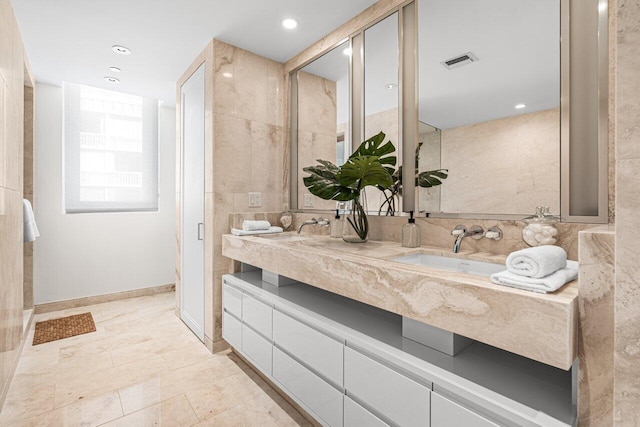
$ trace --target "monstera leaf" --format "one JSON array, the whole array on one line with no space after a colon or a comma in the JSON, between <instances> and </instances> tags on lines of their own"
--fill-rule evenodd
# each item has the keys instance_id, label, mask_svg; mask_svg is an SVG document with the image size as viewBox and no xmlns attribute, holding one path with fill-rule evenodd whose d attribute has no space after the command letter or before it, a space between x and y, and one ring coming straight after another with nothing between
<instances>
[{"instance_id":1,"label":"monstera leaf","mask_svg":"<svg viewBox=\"0 0 640 427\"><path fill-rule=\"evenodd\" d=\"M382 132L364 141L351 156L349 159L360 156L377 156L380 162L390 175L394 174L397 160L396 155L390 155L396 151L395 147L391 141L389 141L383 145L384 140L386 135Z\"/></svg>"},{"instance_id":2,"label":"monstera leaf","mask_svg":"<svg viewBox=\"0 0 640 427\"><path fill-rule=\"evenodd\" d=\"M341 168L337 175L338 180L343 186L351 188L354 187L359 190L370 185L379 186L383 188L388 188L394 183L391 175L381 162L379 156L367 155L351 156L346 163Z\"/></svg>"},{"instance_id":3,"label":"monstera leaf","mask_svg":"<svg viewBox=\"0 0 640 427\"><path fill-rule=\"evenodd\" d=\"M416 178L416 185L420 187L427 188L437 186L442 184L442 180L446 179L448 176L448 169L438 169L440 170L425 171L418 174Z\"/></svg>"},{"instance_id":4,"label":"monstera leaf","mask_svg":"<svg viewBox=\"0 0 640 427\"><path fill-rule=\"evenodd\" d=\"M353 200L359 196L358 190L342 184L338 179L339 167L328 161L317 159L319 165L302 168L305 171L311 175L302 179L311 194L326 200L348 201Z\"/></svg>"}]
</instances>

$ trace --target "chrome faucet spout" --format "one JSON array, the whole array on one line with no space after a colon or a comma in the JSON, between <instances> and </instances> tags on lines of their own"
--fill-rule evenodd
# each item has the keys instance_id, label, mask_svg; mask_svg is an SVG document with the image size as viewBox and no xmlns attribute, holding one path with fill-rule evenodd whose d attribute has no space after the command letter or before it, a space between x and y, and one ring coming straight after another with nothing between
<instances>
[{"instance_id":1,"label":"chrome faucet spout","mask_svg":"<svg viewBox=\"0 0 640 427\"><path fill-rule=\"evenodd\" d=\"M463 225L459 225L450 233L456 237L453 247L453 253L459 253L461 244L463 239L467 237L471 237L476 240L482 238L484 234L483 228L479 226L473 226L468 232Z\"/></svg>"},{"instance_id":2,"label":"chrome faucet spout","mask_svg":"<svg viewBox=\"0 0 640 427\"><path fill-rule=\"evenodd\" d=\"M315 218L310 219L312 220L307 220L305 221L298 227L297 232L299 235L301 232L302 228L306 225L318 224L318 220Z\"/></svg>"},{"instance_id":3,"label":"chrome faucet spout","mask_svg":"<svg viewBox=\"0 0 640 427\"><path fill-rule=\"evenodd\" d=\"M454 243L453 248L453 253L459 253L461 243L464 238L470 236L470 233L465 231L461 234L457 235L457 237Z\"/></svg>"}]
</instances>

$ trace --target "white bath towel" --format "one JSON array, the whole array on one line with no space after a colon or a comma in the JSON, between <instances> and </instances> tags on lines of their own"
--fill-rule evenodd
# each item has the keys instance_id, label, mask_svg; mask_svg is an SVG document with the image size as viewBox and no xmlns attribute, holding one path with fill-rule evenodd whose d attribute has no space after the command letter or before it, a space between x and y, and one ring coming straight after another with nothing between
<instances>
[{"instance_id":1,"label":"white bath towel","mask_svg":"<svg viewBox=\"0 0 640 427\"><path fill-rule=\"evenodd\" d=\"M263 234L267 234L282 233L283 231L282 227L273 226L266 230L250 230L252 231L243 230L232 228L231 231L232 234L238 236L256 235Z\"/></svg>"},{"instance_id":2,"label":"white bath towel","mask_svg":"<svg viewBox=\"0 0 640 427\"><path fill-rule=\"evenodd\" d=\"M38 228L35 221L35 218L31 203L27 200L23 198L23 242L30 242L35 241L36 238L40 236Z\"/></svg>"},{"instance_id":3,"label":"white bath towel","mask_svg":"<svg viewBox=\"0 0 640 427\"><path fill-rule=\"evenodd\" d=\"M492 282L498 284L531 291L541 293L553 292L559 289L567 283L578 277L578 262L574 261L567 261L567 266L543 278L536 278L526 277L511 273L507 270L491 275Z\"/></svg>"},{"instance_id":4,"label":"white bath towel","mask_svg":"<svg viewBox=\"0 0 640 427\"><path fill-rule=\"evenodd\" d=\"M242 224L242 230L247 231L263 230L267 230L270 229L271 225L269 221L263 220L244 220Z\"/></svg>"},{"instance_id":5,"label":"white bath towel","mask_svg":"<svg viewBox=\"0 0 640 427\"><path fill-rule=\"evenodd\" d=\"M506 263L507 269L514 274L534 278L543 278L567 266L567 255L565 250L557 246L545 245L512 252L507 258Z\"/></svg>"}]
</instances>

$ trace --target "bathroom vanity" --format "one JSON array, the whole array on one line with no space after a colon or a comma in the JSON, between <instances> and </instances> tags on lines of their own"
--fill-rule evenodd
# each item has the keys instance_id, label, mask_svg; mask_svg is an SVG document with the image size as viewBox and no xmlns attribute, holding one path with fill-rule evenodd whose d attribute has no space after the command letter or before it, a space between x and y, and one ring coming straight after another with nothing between
<instances>
[{"instance_id":1,"label":"bathroom vanity","mask_svg":"<svg viewBox=\"0 0 640 427\"><path fill-rule=\"evenodd\" d=\"M223 236L223 254L251 266L240 273L223 276L223 335L233 348L324 425L339 426L387 425L398 426L571 426L577 421L571 365L575 357L575 282L554 295L542 295L493 285L487 277L404 263L391 260L418 254L442 255L443 250L424 247L410 250L390 242L370 242L365 245L351 245L334 239L284 234L274 238ZM454 332L477 341L453 357L403 337L402 316ZM288 278L287 286L275 286L263 280L261 268ZM501 256L475 253L475 260L501 262ZM457 258L471 257L461 252Z\"/></svg>"}]
</instances>

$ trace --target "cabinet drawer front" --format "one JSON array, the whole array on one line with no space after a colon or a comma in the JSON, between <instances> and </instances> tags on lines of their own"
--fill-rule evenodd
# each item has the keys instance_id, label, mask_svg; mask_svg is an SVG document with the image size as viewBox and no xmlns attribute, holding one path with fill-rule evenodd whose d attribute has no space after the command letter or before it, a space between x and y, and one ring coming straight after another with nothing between
<instances>
[{"instance_id":1,"label":"cabinet drawer front","mask_svg":"<svg viewBox=\"0 0 640 427\"><path fill-rule=\"evenodd\" d=\"M387 427L389 426L377 417L352 400L345 396L344 401L344 427Z\"/></svg>"},{"instance_id":2,"label":"cabinet drawer front","mask_svg":"<svg viewBox=\"0 0 640 427\"><path fill-rule=\"evenodd\" d=\"M429 418L430 390L426 387L379 363L366 356L347 347L345 351L345 387L348 396L354 396L359 401L376 410L394 423L403 426L418 426L422 427L429 426Z\"/></svg>"},{"instance_id":3,"label":"cabinet drawer front","mask_svg":"<svg viewBox=\"0 0 640 427\"><path fill-rule=\"evenodd\" d=\"M226 284L223 287L223 307L230 313L231 313L238 318L242 319L242 292Z\"/></svg>"},{"instance_id":4,"label":"cabinet drawer front","mask_svg":"<svg viewBox=\"0 0 640 427\"><path fill-rule=\"evenodd\" d=\"M248 325L261 334L269 339L272 339L272 318L273 308L250 295L245 292L242 297L242 318L244 323Z\"/></svg>"},{"instance_id":5,"label":"cabinet drawer front","mask_svg":"<svg viewBox=\"0 0 640 427\"><path fill-rule=\"evenodd\" d=\"M435 393L431 394L431 427L447 427L456 425L470 427L498 427L498 425L468 409L446 398Z\"/></svg>"},{"instance_id":6,"label":"cabinet drawer front","mask_svg":"<svg viewBox=\"0 0 640 427\"><path fill-rule=\"evenodd\" d=\"M273 376L280 384L301 401L317 416L330 426L343 426L343 394L280 350L274 347L273 350Z\"/></svg>"},{"instance_id":7,"label":"cabinet drawer front","mask_svg":"<svg viewBox=\"0 0 640 427\"><path fill-rule=\"evenodd\" d=\"M241 322L225 311L223 314L223 338L232 346L236 348L241 349L242 339L242 326Z\"/></svg>"},{"instance_id":8,"label":"cabinet drawer front","mask_svg":"<svg viewBox=\"0 0 640 427\"><path fill-rule=\"evenodd\" d=\"M274 342L289 353L318 373L331 381L339 387L343 387L343 355L344 347L343 343L339 342L296 320L278 311L274 311L273 324L273 330Z\"/></svg>"},{"instance_id":9,"label":"cabinet drawer front","mask_svg":"<svg viewBox=\"0 0 640 427\"><path fill-rule=\"evenodd\" d=\"M272 366L272 344L266 340L246 325L242 325L242 350L248 358L252 360L261 370L271 376Z\"/></svg>"}]
</instances>

